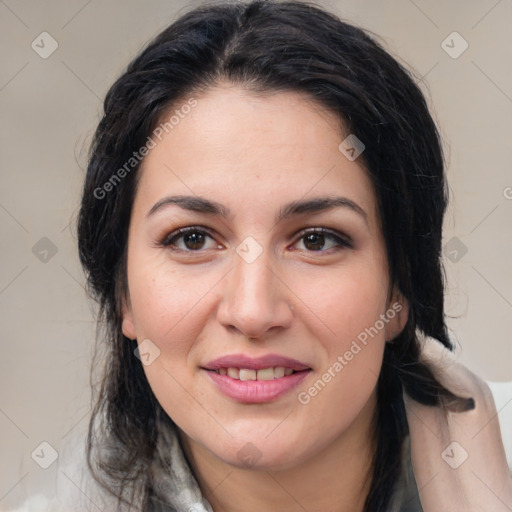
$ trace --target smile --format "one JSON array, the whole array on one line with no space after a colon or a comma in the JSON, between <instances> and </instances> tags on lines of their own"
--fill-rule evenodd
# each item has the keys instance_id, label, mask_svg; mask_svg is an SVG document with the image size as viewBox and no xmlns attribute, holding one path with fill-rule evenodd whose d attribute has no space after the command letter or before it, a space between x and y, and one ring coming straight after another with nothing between
<instances>
[{"instance_id":1,"label":"smile","mask_svg":"<svg viewBox=\"0 0 512 512\"><path fill-rule=\"evenodd\" d=\"M231 378L242 381L268 381L284 377L290 375L295 371L291 368L286 368L282 366L274 367L259 369L260 370L229 367L230 368L220 368L217 370L212 370L221 375L226 375Z\"/></svg>"},{"instance_id":2,"label":"smile","mask_svg":"<svg viewBox=\"0 0 512 512\"><path fill-rule=\"evenodd\" d=\"M264 403L273 401L287 394L301 382L312 370L307 363L278 354L268 354L257 357L251 357L246 354L231 354L220 357L205 364L201 368L206 374L216 390L221 392L224 396L241 403Z\"/></svg>"}]
</instances>

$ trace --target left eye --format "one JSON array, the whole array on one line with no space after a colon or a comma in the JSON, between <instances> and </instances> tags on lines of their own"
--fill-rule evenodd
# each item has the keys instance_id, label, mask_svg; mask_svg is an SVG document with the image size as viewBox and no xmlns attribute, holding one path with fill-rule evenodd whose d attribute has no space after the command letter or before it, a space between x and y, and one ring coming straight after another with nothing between
<instances>
[{"instance_id":1,"label":"left eye","mask_svg":"<svg viewBox=\"0 0 512 512\"><path fill-rule=\"evenodd\" d=\"M197 252L203 249L207 249L222 248L207 231L192 227L178 229L163 240L161 244L166 247L170 247L187 252ZM344 248L351 248L352 244L349 239L323 228L315 228L302 231L296 243L302 242L305 249L298 249L310 252L324 252L335 247ZM209 238L210 240L210 246L205 246ZM325 248L326 242L330 247ZM330 244L326 241L331 240Z\"/></svg>"},{"instance_id":2,"label":"left eye","mask_svg":"<svg viewBox=\"0 0 512 512\"><path fill-rule=\"evenodd\" d=\"M323 228L317 228L304 231L300 234L299 242L300 241L304 240L303 245L309 250L316 252L324 252L328 249L335 247L348 248L352 247L352 243L347 239L330 231ZM326 249L322 247L326 244L326 240L335 241L332 245ZM311 248L312 245L315 248Z\"/></svg>"}]
</instances>

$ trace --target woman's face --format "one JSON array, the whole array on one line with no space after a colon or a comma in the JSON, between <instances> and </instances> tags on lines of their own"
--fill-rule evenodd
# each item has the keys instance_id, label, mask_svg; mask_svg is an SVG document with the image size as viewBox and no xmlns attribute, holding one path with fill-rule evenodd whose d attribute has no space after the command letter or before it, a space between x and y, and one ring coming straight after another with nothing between
<instances>
[{"instance_id":1,"label":"woman's face","mask_svg":"<svg viewBox=\"0 0 512 512\"><path fill-rule=\"evenodd\" d=\"M372 184L359 160L351 160L337 148L345 138L336 117L294 92L281 92L261 97L235 86L224 84L195 97L194 108L182 108L180 117L149 152L143 162L129 229L127 272L129 293L123 315L123 334L132 339L137 338L146 376L159 403L181 430L186 442L232 465L275 469L291 467L326 449L349 432L369 426L375 403L375 387L380 370L385 340L393 338L405 324L408 305L387 300L389 283L387 262Z\"/></svg>"}]
</instances>

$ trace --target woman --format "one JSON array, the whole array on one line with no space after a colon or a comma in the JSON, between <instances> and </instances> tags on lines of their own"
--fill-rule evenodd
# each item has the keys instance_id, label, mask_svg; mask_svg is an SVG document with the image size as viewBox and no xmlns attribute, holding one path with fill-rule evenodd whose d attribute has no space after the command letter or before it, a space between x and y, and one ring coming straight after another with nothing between
<instances>
[{"instance_id":1,"label":"woman","mask_svg":"<svg viewBox=\"0 0 512 512\"><path fill-rule=\"evenodd\" d=\"M108 502L130 510L289 511L369 511L512 510L512 487L492 396L486 384L447 355L453 347L445 326L441 256L442 223L447 201L442 151L437 130L414 78L363 31L308 3L255 1L250 3L204 5L182 16L147 46L109 90L91 151L78 225L80 257L106 326L107 350L87 444L88 462L98 488L80 489L92 511L102 488Z\"/></svg>"}]
</instances>

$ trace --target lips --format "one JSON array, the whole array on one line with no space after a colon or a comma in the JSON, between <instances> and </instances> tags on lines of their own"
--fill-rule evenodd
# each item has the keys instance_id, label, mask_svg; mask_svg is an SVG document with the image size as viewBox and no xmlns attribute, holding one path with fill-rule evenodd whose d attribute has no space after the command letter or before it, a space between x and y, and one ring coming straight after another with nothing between
<instances>
[{"instance_id":1,"label":"lips","mask_svg":"<svg viewBox=\"0 0 512 512\"><path fill-rule=\"evenodd\" d=\"M228 355L211 361L202 367L216 386L225 395L242 403L260 403L274 400L297 386L310 372L311 368L300 361L273 354L257 358L253 358L243 355Z\"/></svg>"}]
</instances>

